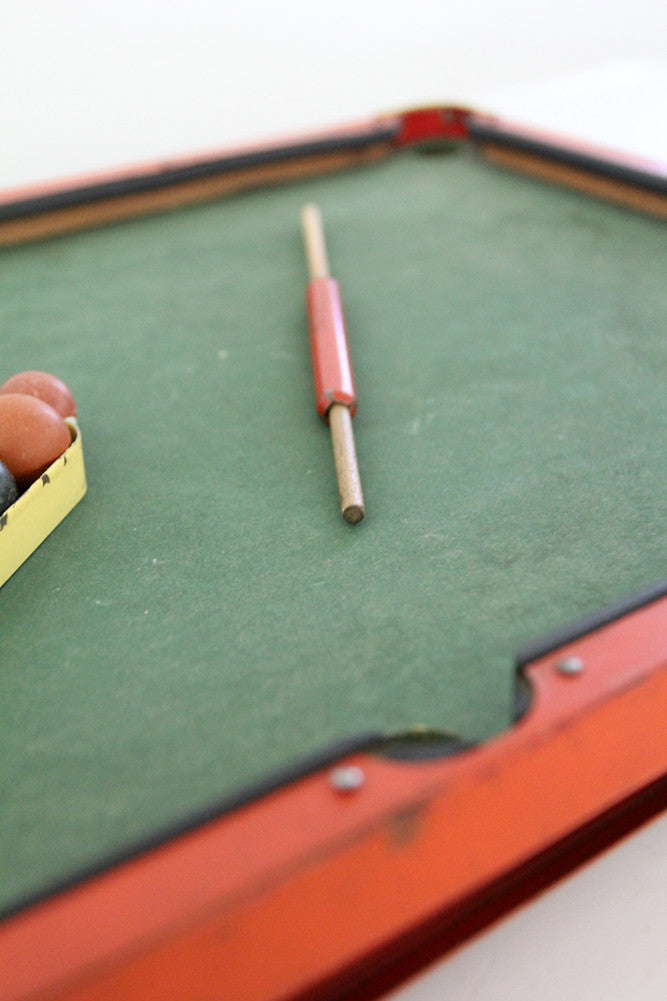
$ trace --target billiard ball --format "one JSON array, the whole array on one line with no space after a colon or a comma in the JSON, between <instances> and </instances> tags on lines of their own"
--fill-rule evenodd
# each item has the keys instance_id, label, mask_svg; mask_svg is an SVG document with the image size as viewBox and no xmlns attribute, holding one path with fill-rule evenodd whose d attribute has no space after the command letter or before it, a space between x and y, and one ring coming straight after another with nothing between
<instances>
[{"instance_id":1,"label":"billiard ball","mask_svg":"<svg viewBox=\"0 0 667 1001\"><path fill-rule=\"evenodd\" d=\"M4 513L17 499L19 494L17 486L15 481L6 465L0 461L0 515Z\"/></svg>"},{"instance_id":2,"label":"billiard ball","mask_svg":"<svg viewBox=\"0 0 667 1001\"><path fill-rule=\"evenodd\" d=\"M24 489L40 476L71 444L70 430L62 417L49 405L36 397L24 394L2 393L0 397L0 459L10 471L20 490Z\"/></svg>"},{"instance_id":3,"label":"billiard ball","mask_svg":"<svg viewBox=\"0 0 667 1001\"><path fill-rule=\"evenodd\" d=\"M57 377L43 371L26 371L17 374L8 379L0 388L0 394L24 394L36 397L49 405L62 417L75 417L77 412L74 398L68 386Z\"/></svg>"}]
</instances>

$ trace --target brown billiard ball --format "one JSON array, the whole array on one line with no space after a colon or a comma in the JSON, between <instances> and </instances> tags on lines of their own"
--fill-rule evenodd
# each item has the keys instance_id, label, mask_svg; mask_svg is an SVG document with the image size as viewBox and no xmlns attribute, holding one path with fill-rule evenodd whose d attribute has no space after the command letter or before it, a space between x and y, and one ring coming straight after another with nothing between
<instances>
[{"instance_id":1,"label":"brown billiard ball","mask_svg":"<svg viewBox=\"0 0 667 1001\"><path fill-rule=\"evenodd\" d=\"M9 470L21 491L40 476L71 445L71 436L69 428L62 417L48 404L31 395L4 393L0 395L0 459Z\"/></svg>"},{"instance_id":2,"label":"brown billiard ball","mask_svg":"<svg viewBox=\"0 0 667 1001\"><path fill-rule=\"evenodd\" d=\"M77 410L74 398L68 386L61 380L55 376L45 372L35 370L22 372L10 377L0 388L0 394L24 394L36 397L49 405L62 417L76 417Z\"/></svg>"}]
</instances>

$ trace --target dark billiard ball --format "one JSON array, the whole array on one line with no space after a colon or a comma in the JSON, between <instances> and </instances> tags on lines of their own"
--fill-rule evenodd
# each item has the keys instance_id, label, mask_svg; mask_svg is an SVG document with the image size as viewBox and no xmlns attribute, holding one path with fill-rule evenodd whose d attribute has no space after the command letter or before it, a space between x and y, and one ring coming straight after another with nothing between
<instances>
[{"instance_id":1,"label":"dark billiard ball","mask_svg":"<svg viewBox=\"0 0 667 1001\"><path fill-rule=\"evenodd\" d=\"M21 491L38 478L71 444L70 429L63 419L52 407L32 395L0 393L0 459L7 467Z\"/></svg>"},{"instance_id":2,"label":"dark billiard ball","mask_svg":"<svg viewBox=\"0 0 667 1001\"><path fill-rule=\"evenodd\" d=\"M16 500L19 494L17 486L15 481L6 465L0 461L0 515L4 513Z\"/></svg>"},{"instance_id":3,"label":"dark billiard ball","mask_svg":"<svg viewBox=\"0 0 667 1001\"><path fill-rule=\"evenodd\" d=\"M24 394L36 397L49 405L62 417L75 417L77 412L74 398L68 386L58 378L48 373L40 371L26 371L17 374L8 379L0 388L0 394Z\"/></svg>"}]
</instances>

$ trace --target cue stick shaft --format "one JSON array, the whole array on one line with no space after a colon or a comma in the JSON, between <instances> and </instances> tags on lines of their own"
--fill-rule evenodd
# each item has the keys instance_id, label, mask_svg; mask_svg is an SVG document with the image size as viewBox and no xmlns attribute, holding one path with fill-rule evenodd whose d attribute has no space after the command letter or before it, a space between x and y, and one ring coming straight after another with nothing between
<instances>
[{"instance_id":1,"label":"cue stick shaft","mask_svg":"<svg viewBox=\"0 0 667 1001\"><path fill-rule=\"evenodd\" d=\"M302 229L310 279L307 288L307 300L315 390L318 413L330 426L335 467L342 515L347 522L353 524L360 522L364 517L365 509L352 426L352 418L356 409L356 395L338 283L330 277L328 257L321 214L316 206L308 204L302 210Z\"/></svg>"},{"instance_id":2,"label":"cue stick shaft","mask_svg":"<svg viewBox=\"0 0 667 1001\"><path fill-rule=\"evenodd\" d=\"M363 519L365 510L352 427L352 419L349 408L343 404L332 404L329 414L334 461L340 497L341 512L345 520L352 524L357 523Z\"/></svg>"},{"instance_id":3,"label":"cue stick shaft","mask_svg":"<svg viewBox=\"0 0 667 1001\"><path fill-rule=\"evenodd\" d=\"M318 207L313 204L307 204L302 211L302 229L309 274L311 279L329 278L330 274L328 256L321 213Z\"/></svg>"}]
</instances>

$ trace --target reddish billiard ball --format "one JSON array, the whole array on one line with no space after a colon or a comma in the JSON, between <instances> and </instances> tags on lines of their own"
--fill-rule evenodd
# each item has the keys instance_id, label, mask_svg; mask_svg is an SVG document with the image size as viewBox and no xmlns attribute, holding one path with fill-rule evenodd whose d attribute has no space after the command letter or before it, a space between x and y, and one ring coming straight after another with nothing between
<instances>
[{"instance_id":1,"label":"reddish billiard ball","mask_svg":"<svg viewBox=\"0 0 667 1001\"><path fill-rule=\"evenodd\" d=\"M49 405L62 417L75 417L77 412L74 398L68 386L57 377L43 371L26 371L17 374L8 379L0 388L0 394L24 394L36 397Z\"/></svg>"},{"instance_id":2,"label":"reddish billiard ball","mask_svg":"<svg viewBox=\"0 0 667 1001\"><path fill-rule=\"evenodd\" d=\"M49 405L36 397L23 394L2 393L0 397L0 459L9 470L20 489L24 489L40 476L71 445L71 434L68 426L60 415Z\"/></svg>"}]
</instances>

